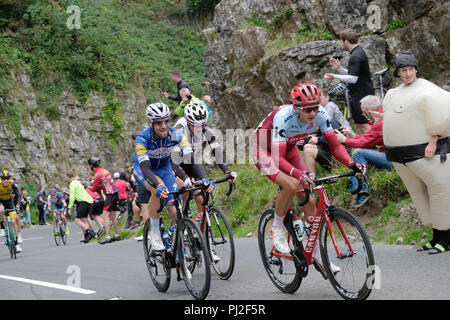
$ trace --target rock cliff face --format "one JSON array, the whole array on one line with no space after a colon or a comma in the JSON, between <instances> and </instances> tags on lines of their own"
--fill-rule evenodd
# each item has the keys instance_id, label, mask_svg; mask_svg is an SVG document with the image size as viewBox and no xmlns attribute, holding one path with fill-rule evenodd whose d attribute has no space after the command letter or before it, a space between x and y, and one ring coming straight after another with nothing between
<instances>
[{"instance_id":1,"label":"rock cliff face","mask_svg":"<svg viewBox=\"0 0 450 320\"><path fill-rule=\"evenodd\" d=\"M349 54L343 50L338 35L343 29L353 28L361 35L360 44L367 52L372 73L393 65L396 56L401 50L410 49L419 60L421 75L446 89L450 89L449 67L450 43L450 2L442 0L377 0L373 1L359 0L284 0L272 1L250 0L222 0L216 7L212 27L202 31L209 48L205 55L205 72L213 84L213 93L217 106L216 125L221 128L253 128L277 105L289 102L289 90L298 82L309 81L328 88L332 82L323 79L323 74L333 71L328 61L330 57L340 57L343 66L347 66ZM395 78L391 86L397 85L399 81ZM373 77L375 86L379 82Z\"/></svg>"},{"instance_id":2,"label":"rock cliff face","mask_svg":"<svg viewBox=\"0 0 450 320\"><path fill-rule=\"evenodd\" d=\"M130 160L131 140L129 139L130 133L144 128L145 118L144 112L146 104L146 97L137 95L132 95L122 100L122 116L123 122L122 135L125 142L113 143L107 137L114 129L106 122L102 120L102 109L107 103L106 99L101 95L94 93L82 104L75 96L68 92L63 93L57 108L60 114L58 120L49 120L46 114L39 109L37 99L32 89L29 85L29 77L21 71L20 76L16 76L17 84L13 94L7 98L9 103L25 105L28 115L23 119L18 130L6 127L0 123L0 162L2 167L9 168L15 178L21 182L27 180L39 184L59 183L65 186L65 174L72 170L86 178L88 171L87 159L92 156L98 156L102 161L102 165L111 171L124 171L124 164Z\"/></svg>"}]
</instances>

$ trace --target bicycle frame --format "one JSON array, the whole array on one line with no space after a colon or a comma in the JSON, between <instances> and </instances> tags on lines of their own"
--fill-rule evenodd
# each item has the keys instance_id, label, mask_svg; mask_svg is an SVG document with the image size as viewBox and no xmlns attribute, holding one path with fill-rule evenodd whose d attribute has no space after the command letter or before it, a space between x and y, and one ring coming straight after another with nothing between
<instances>
[{"instance_id":1,"label":"bicycle frame","mask_svg":"<svg viewBox=\"0 0 450 320\"><path fill-rule=\"evenodd\" d=\"M302 242L295 237L293 239L296 248L298 248L304 257L308 265L314 264L314 260L312 256L314 247L319 236L319 233L322 223L326 222L333 245L336 251L337 256L341 259L352 256L355 253L339 219L336 223L347 245L350 252L343 255L340 253L334 234L330 219L328 215L328 211L331 206L323 183L322 185L319 178L318 185L314 188L300 191L306 194L305 200L299 205L302 206L308 202L310 194L317 193L319 197L319 199L310 233L306 242L306 246L304 248ZM290 235L294 235L295 233L292 222L292 215L287 213L291 211L289 207L284 219L284 224ZM274 255L293 260L296 252L291 252L291 255L281 254L276 252L273 247L271 251ZM351 175L349 173L329 178L326 181L332 181L335 179ZM353 194L358 193L362 186L362 181L358 179L358 189L352 192Z\"/></svg>"}]
</instances>

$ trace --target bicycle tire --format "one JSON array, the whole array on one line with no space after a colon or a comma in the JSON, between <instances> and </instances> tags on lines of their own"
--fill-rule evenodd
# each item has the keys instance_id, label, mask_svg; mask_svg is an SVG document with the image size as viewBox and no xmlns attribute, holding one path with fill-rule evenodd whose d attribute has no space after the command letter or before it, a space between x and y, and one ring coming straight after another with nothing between
<instances>
[{"instance_id":1,"label":"bicycle tire","mask_svg":"<svg viewBox=\"0 0 450 320\"><path fill-rule=\"evenodd\" d=\"M11 221L8 221L8 244L9 249L10 253L11 259L16 259L16 250L15 246L16 240L15 233Z\"/></svg>"},{"instance_id":2,"label":"bicycle tire","mask_svg":"<svg viewBox=\"0 0 450 320\"><path fill-rule=\"evenodd\" d=\"M205 229L206 241L212 267L221 280L225 280L230 278L233 272L235 264L235 249L232 231L225 213L219 208L215 206L210 206L208 210L211 227L207 224ZM221 260L215 261L214 262L213 251L215 256Z\"/></svg>"},{"instance_id":3,"label":"bicycle tire","mask_svg":"<svg viewBox=\"0 0 450 320\"><path fill-rule=\"evenodd\" d=\"M61 239L63 244L66 245L67 243L66 227L62 222L60 225L60 233Z\"/></svg>"},{"instance_id":4,"label":"bicycle tire","mask_svg":"<svg viewBox=\"0 0 450 320\"><path fill-rule=\"evenodd\" d=\"M285 293L294 293L300 286L303 278L297 268L295 262L291 259L273 254L273 246L272 237L270 232L274 216L274 209L267 209L261 216L258 227L258 242L261 258L265 269L269 277L275 286L281 291Z\"/></svg>"},{"instance_id":5,"label":"bicycle tire","mask_svg":"<svg viewBox=\"0 0 450 320\"><path fill-rule=\"evenodd\" d=\"M332 230L342 257L338 257L330 236L330 238L327 224L323 221L320 231L320 250L324 268L331 284L340 296L348 300L364 300L370 295L373 286L375 273L375 261L370 241L363 227L352 213L346 209L333 207L329 211L329 216ZM333 273L330 266L330 261L341 269L338 273ZM354 253L352 253L342 232L339 227L338 222L340 222L343 230Z\"/></svg>"},{"instance_id":6,"label":"bicycle tire","mask_svg":"<svg viewBox=\"0 0 450 320\"><path fill-rule=\"evenodd\" d=\"M178 233L178 243L177 247L180 267L184 282L191 295L197 300L201 300L205 299L209 292L211 279L211 274L208 249L206 243L198 225L191 218L185 218L180 222L181 229Z\"/></svg>"},{"instance_id":7,"label":"bicycle tire","mask_svg":"<svg viewBox=\"0 0 450 320\"><path fill-rule=\"evenodd\" d=\"M166 251L152 251L151 246L149 239L149 234L151 227L150 222L148 218L144 226L143 239L143 243L144 255L147 268L151 279L158 291L162 292L166 292L170 285L171 277L171 269L170 260Z\"/></svg>"},{"instance_id":8,"label":"bicycle tire","mask_svg":"<svg viewBox=\"0 0 450 320\"><path fill-rule=\"evenodd\" d=\"M60 232L59 228L60 229L58 225L58 221L55 221L52 229L53 234L54 238L54 240L57 246L59 246L61 243L61 239L60 234L56 234L55 235L55 230L58 230L59 232L60 233Z\"/></svg>"}]
</instances>

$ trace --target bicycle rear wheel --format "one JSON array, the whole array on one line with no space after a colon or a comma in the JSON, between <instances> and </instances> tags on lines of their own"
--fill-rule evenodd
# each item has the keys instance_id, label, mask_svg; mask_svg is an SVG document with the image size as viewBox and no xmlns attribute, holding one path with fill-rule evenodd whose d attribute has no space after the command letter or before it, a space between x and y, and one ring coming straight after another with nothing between
<instances>
[{"instance_id":1,"label":"bicycle rear wheel","mask_svg":"<svg viewBox=\"0 0 450 320\"><path fill-rule=\"evenodd\" d=\"M366 299L371 292L373 285L375 270L375 262L370 241L364 229L355 216L348 210L341 208L331 208L328 214L331 222L331 228L341 257L339 257L333 244L327 224L323 221L320 231L320 250L323 264L329 279L332 285L339 295L348 300L359 300ZM330 263L332 263L340 268L339 272L333 273L330 267Z\"/></svg>"},{"instance_id":2,"label":"bicycle rear wheel","mask_svg":"<svg viewBox=\"0 0 450 320\"><path fill-rule=\"evenodd\" d=\"M59 231L60 229L60 236L63 244L66 245L67 241L66 228L66 224L65 226L62 222L60 225Z\"/></svg>"},{"instance_id":3,"label":"bicycle rear wheel","mask_svg":"<svg viewBox=\"0 0 450 320\"><path fill-rule=\"evenodd\" d=\"M211 265L221 280L225 280L230 278L233 272L235 263L235 252L233 235L227 218L224 212L219 208L211 205L208 210L211 225L206 227L205 236L206 234L206 242L211 259Z\"/></svg>"},{"instance_id":4,"label":"bicycle rear wheel","mask_svg":"<svg viewBox=\"0 0 450 320\"><path fill-rule=\"evenodd\" d=\"M279 290L285 293L294 293L300 286L303 278L301 276L299 272L297 272L297 268L292 256L276 253L273 242L271 231L274 215L274 209L267 209L262 215L259 222L258 231L258 241L261 258L265 269L271 280Z\"/></svg>"},{"instance_id":5,"label":"bicycle rear wheel","mask_svg":"<svg viewBox=\"0 0 450 320\"><path fill-rule=\"evenodd\" d=\"M146 263L147 268L150 276L156 288L161 292L165 292L169 288L171 277L171 267L170 262L167 251L156 251L152 250L150 241L149 240L149 236L151 228L150 223L150 219L147 220L144 226L143 239L143 243L144 255Z\"/></svg>"},{"instance_id":6,"label":"bicycle rear wheel","mask_svg":"<svg viewBox=\"0 0 450 320\"><path fill-rule=\"evenodd\" d=\"M53 234L56 245L59 246L61 244L61 240L60 233L61 231L58 225L58 221L55 221L54 223L54 227L52 229Z\"/></svg>"},{"instance_id":7,"label":"bicycle rear wheel","mask_svg":"<svg viewBox=\"0 0 450 320\"><path fill-rule=\"evenodd\" d=\"M197 224L192 219L186 218L181 221L181 230L179 230L178 256L179 258L180 266L184 281L188 290L195 299L200 300L205 299L209 292L210 287L211 275L208 249L203 236Z\"/></svg>"}]
</instances>

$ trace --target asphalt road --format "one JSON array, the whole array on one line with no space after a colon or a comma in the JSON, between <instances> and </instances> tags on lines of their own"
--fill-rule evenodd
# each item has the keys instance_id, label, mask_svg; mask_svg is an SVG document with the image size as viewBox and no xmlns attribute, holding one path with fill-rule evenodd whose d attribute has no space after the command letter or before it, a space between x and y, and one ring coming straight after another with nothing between
<instances>
[{"instance_id":1,"label":"asphalt road","mask_svg":"<svg viewBox=\"0 0 450 320\"><path fill-rule=\"evenodd\" d=\"M51 226L40 226L24 229L22 233L24 241L21 245L24 251L19 253L16 260L11 260L6 246L0 245L0 299L29 300L99 300L112 299L135 300L193 300L186 289L183 281L177 282L175 273L173 270L171 285L166 293L157 292L151 281L144 262L142 243L131 239L104 245L96 243L80 244L81 233L78 227L72 222L68 245L56 247L51 232ZM377 243L373 245L376 264L380 269L379 288L374 290L370 296L369 300L399 300L422 299L427 300L450 299L450 253L431 255L415 252L416 248L409 246L386 245ZM227 281L220 280L212 270L211 288L207 300L309 300L313 299L342 300L328 282L325 281L313 267L297 292L293 294L283 294L272 284L263 268L258 249L257 237L235 239L237 252L235 269L232 277Z\"/></svg>"}]
</instances>

